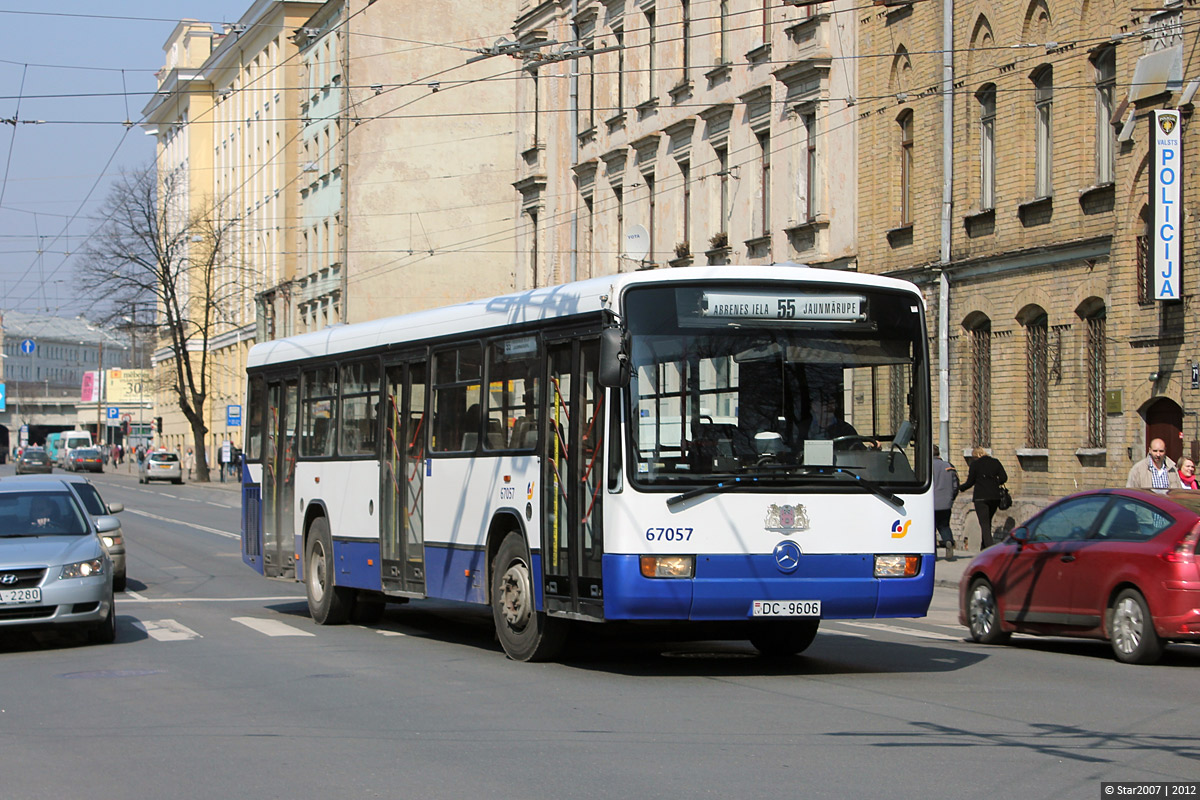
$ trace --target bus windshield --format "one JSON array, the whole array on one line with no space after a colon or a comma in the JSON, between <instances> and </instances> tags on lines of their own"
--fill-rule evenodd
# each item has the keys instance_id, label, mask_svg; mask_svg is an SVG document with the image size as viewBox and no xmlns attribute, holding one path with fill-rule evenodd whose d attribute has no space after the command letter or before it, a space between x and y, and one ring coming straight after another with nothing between
<instances>
[{"instance_id":1,"label":"bus windshield","mask_svg":"<svg viewBox=\"0 0 1200 800\"><path fill-rule=\"evenodd\" d=\"M864 287L748 287L741 285L631 288L626 294L625 317L632 337L630 393L633 481L642 486L704 485L732 475L753 475L755 482L778 484L810 481L840 485L853 476L881 485L917 488L927 481L929 456L920 443L929 437L914 432L930 423L924 322L919 298L911 294Z\"/></svg>"}]
</instances>

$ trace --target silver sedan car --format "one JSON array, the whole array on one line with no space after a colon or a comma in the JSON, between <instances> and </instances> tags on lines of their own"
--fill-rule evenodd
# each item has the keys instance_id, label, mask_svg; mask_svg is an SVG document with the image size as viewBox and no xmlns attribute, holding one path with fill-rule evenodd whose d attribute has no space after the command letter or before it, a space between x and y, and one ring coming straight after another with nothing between
<instances>
[{"instance_id":1,"label":"silver sedan car","mask_svg":"<svg viewBox=\"0 0 1200 800\"><path fill-rule=\"evenodd\" d=\"M147 453L144 459L139 463L138 474L140 483L146 484L154 480L169 480L176 484L182 484L182 464L177 452L162 450L156 450Z\"/></svg>"},{"instance_id":2,"label":"silver sedan car","mask_svg":"<svg viewBox=\"0 0 1200 800\"><path fill-rule=\"evenodd\" d=\"M105 515L93 521L67 486L53 482L0 481L0 633L6 629L75 627L85 630L90 643L111 643L116 634L112 562L98 537L118 527L117 520Z\"/></svg>"}]
</instances>

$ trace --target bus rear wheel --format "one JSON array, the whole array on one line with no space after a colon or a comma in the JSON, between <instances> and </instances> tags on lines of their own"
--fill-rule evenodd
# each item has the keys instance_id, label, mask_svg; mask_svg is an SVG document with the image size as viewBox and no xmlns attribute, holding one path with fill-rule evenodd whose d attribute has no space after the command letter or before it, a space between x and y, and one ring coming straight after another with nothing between
<instances>
[{"instance_id":1,"label":"bus rear wheel","mask_svg":"<svg viewBox=\"0 0 1200 800\"><path fill-rule=\"evenodd\" d=\"M548 616L536 609L533 576L523 537L511 531L504 539L492 564L491 577L491 602L498 639L507 655L514 660L523 662L549 660L559 653L565 640L565 621Z\"/></svg>"},{"instance_id":2,"label":"bus rear wheel","mask_svg":"<svg viewBox=\"0 0 1200 800\"><path fill-rule=\"evenodd\" d=\"M801 621L777 621L757 623L749 636L750 643L764 656L777 657L796 655L807 649L814 640L819 628L819 620L803 620Z\"/></svg>"},{"instance_id":3,"label":"bus rear wheel","mask_svg":"<svg viewBox=\"0 0 1200 800\"><path fill-rule=\"evenodd\" d=\"M313 521L309 533L305 561L305 584L309 611L314 621L323 625L344 624L348 619L354 607L355 590L335 585L332 542L328 521L322 517Z\"/></svg>"}]
</instances>

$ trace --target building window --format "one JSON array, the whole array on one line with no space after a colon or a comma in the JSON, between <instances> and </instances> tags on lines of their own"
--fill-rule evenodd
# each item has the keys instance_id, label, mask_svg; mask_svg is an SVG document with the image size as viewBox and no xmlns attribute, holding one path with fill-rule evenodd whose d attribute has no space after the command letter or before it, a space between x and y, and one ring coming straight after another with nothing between
<instances>
[{"instance_id":1,"label":"building window","mask_svg":"<svg viewBox=\"0 0 1200 800\"><path fill-rule=\"evenodd\" d=\"M730 23L729 16L729 0L718 0L718 53L717 63L722 65L731 63L728 40Z\"/></svg>"},{"instance_id":2,"label":"building window","mask_svg":"<svg viewBox=\"0 0 1200 800\"><path fill-rule=\"evenodd\" d=\"M771 40L770 0L762 0L762 40L763 44L769 44Z\"/></svg>"},{"instance_id":3,"label":"building window","mask_svg":"<svg viewBox=\"0 0 1200 800\"><path fill-rule=\"evenodd\" d=\"M900 221L902 225L908 225L912 223L913 133L913 111L905 111L898 120L900 137L900 208L901 216Z\"/></svg>"},{"instance_id":4,"label":"building window","mask_svg":"<svg viewBox=\"0 0 1200 800\"><path fill-rule=\"evenodd\" d=\"M620 115L624 113L625 109L624 88L625 80L626 64L624 42L624 30L619 28L612 31L616 42L617 52L616 99L617 114Z\"/></svg>"},{"instance_id":5,"label":"building window","mask_svg":"<svg viewBox=\"0 0 1200 800\"><path fill-rule=\"evenodd\" d=\"M760 151L759 156L760 197L759 210L759 234L763 236L767 235L771 228L770 224L771 220L770 192L771 188L770 179L771 157L770 149L771 139L769 132L756 133Z\"/></svg>"},{"instance_id":6,"label":"building window","mask_svg":"<svg viewBox=\"0 0 1200 800\"><path fill-rule=\"evenodd\" d=\"M981 211L995 208L995 189L996 159L995 138L996 116L996 85L988 84L977 93L979 116L980 157L980 184L979 207Z\"/></svg>"},{"instance_id":7,"label":"building window","mask_svg":"<svg viewBox=\"0 0 1200 800\"><path fill-rule=\"evenodd\" d=\"M800 116L805 130L806 138L805 172L804 179L805 190L804 194L805 210L804 215L807 220L813 220L817 212L817 190L818 186L817 177L817 118L815 113L807 113Z\"/></svg>"},{"instance_id":8,"label":"building window","mask_svg":"<svg viewBox=\"0 0 1200 800\"><path fill-rule=\"evenodd\" d=\"M649 249L647 257L649 264L655 264L656 219L656 186L654 174L650 173L644 175L645 184L647 189L649 209L648 218L648 227Z\"/></svg>"},{"instance_id":9,"label":"building window","mask_svg":"<svg viewBox=\"0 0 1200 800\"><path fill-rule=\"evenodd\" d=\"M968 328L970 351L970 394L971 436L974 446L987 448L991 446L990 432L991 428L991 321L984 316Z\"/></svg>"},{"instance_id":10,"label":"building window","mask_svg":"<svg viewBox=\"0 0 1200 800\"><path fill-rule=\"evenodd\" d=\"M1141 214L1142 233L1135 240L1136 267L1137 300L1140 305L1147 305L1153 303L1153 277L1151 273L1151 254L1149 249L1151 238L1151 226L1148 207L1143 207Z\"/></svg>"},{"instance_id":11,"label":"building window","mask_svg":"<svg viewBox=\"0 0 1200 800\"><path fill-rule=\"evenodd\" d=\"M539 279L538 216L537 211L531 210L527 212L528 220L529 242L529 266L531 278L531 282L530 286L534 288L539 286Z\"/></svg>"},{"instance_id":12,"label":"building window","mask_svg":"<svg viewBox=\"0 0 1200 800\"><path fill-rule=\"evenodd\" d=\"M1026 324L1027 374L1027 408L1026 441L1027 448L1048 448L1048 391L1049 387L1048 344L1048 328L1047 315L1039 310Z\"/></svg>"},{"instance_id":13,"label":"building window","mask_svg":"<svg viewBox=\"0 0 1200 800\"><path fill-rule=\"evenodd\" d=\"M591 194L582 198L585 210L584 240L581 244L581 266L583 271L582 278L590 278L593 274L593 256L595 223L594 210L594 198Z\"/></svg>"},{"instance_id":14,"label":"building window","mask_svg":"<svg viewBox=\"0 0 1200 800\"><path fill-rule=\"evenodd\" d=\"M681 64L682 68L681 83L685 83L690 79L691 59L691 7L690 0L681 0L682 28L681 33L682 47Z\"/></svg>"},{"instance_id":15,"label":"building window","mask_svg":"<svg viewBox=\"0 0 1200 800\"><path fill-rule=\"evenodd\" d=\"M718 231L724 233L728 233L727 228L729 197L729 179L728 148L723 146L714 148L717 159L719 183L719 201L718 210L719 214Z\"/></svg>"},{"instance_id":16,"label":"building window","mask_svg":"<svg viewBox=\"0 0 1200 800\"><path fill-rule=\"evenodd\" d=\"M1106 310L1102 304L1098 309L1093 311L1085 318L1087 339L1086 370L1088 405L1088 419L1087 446L1091 448L1104 448L1106 444L1106 410L1105 406L1106 382Z\"/></svg>"},{"instance_id":17,"label":"building window","mask_svg":"<svg viewBox=\"0 0 1200 800\"><path fill-rule=\"evenodd\" d=\"M1032 75L1035 90L1035 197L1039 198L1052 196L1052 155L1053 68L1045 65Z\"/></svg>"},{"instance_id":18,"label":"building window","mask_svg":"<svg viewBox=\"0 0 1200 800\"><path fill-rule=\"evenodd\" d=\"M657 39L656 16L655 12L652 8L645 11L645 15L648 33L648 49L647 70L648 74L647 87L647 101L653 100L655 96L656 82L656 59Z\"/></svg>"},{"instance_id":19,"label":"building window","mask_svg":"<svg viewBox=\"0 0 1200 800\"><path fill-rule=\"evenodd\" d=\"M619 256L625 252L624 229L623 188L619 186L614 186L613 190L616 213L616 246L615 251ZM619 257L618 262L618 271L620 271L620 263L621 259Z\"/></svg>"},{"instance_id":20,"label":"building window","mask_svg":"<svg viewBox=\"0 0 1200 800\"><path fill-rule=\"evenodd\" d=\"M1102 50L1093 60L1095 75L1096 103L1096 185L1102 185L1114 182L1114 169L1115 135L1111 121L1115 110L1116 64L1116 50L1112 46Z\"/></svg>"},{"instance_id":21,"label":"building window","mask_svg":"<svg viewBox=\"0 0 1200 800\"><path fill-rule=\"evenodd\" d=\"M679 167L681 175L682 191L682 243L690 245L691 231L691 196L690 161L679 161Z\"/></svg>"}]
</instances>

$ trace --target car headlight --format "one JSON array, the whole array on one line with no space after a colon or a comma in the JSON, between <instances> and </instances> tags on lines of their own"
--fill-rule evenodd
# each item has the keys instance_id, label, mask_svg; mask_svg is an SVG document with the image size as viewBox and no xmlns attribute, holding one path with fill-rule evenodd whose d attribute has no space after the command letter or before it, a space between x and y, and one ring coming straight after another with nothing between
<instances>
[{"instance_id":1,"label":"car headlight","mask_svg":"<svg viewBox=\"0 0 1200 800\"><path fill-rule=\"evenodd\" d=\"M640 559L640 565L642 576L649 578L691 578L694 573L694 556L680 556L676 555L664 556L642 555Z\"/></svg>"},{"instance_id":2,"label":"car headlight","mask_svg":"<svg viewBox=\"0 0 1200 800\"><path fill-rule=\"evenodd\" d=\"M104 574L104 566L103 559L98 558L65 565L61 568L60 579L67 579L98 576Z\"/></svg>"},{"instance_id":3,"label":"car headlight","mask_svg":"<svg viewBox=\"0 0 1200 800\"><path fill-rule=\"evenodd\" d=\"M919 574L921 563L920 555L876 555L874 565L874 578L911 578Z\"/></svg>"},{"instance_id":4,"label":"car headlight","mask_svg":"<svg viewBox=\"0 0 1200 800\"><path fill-rule=\"evenodd\" d=\"M109 534L101 536L101 540L106 548L111 548L115 545L123 545L123 537L119 534Z\"/></svg>"}]
</instances>

